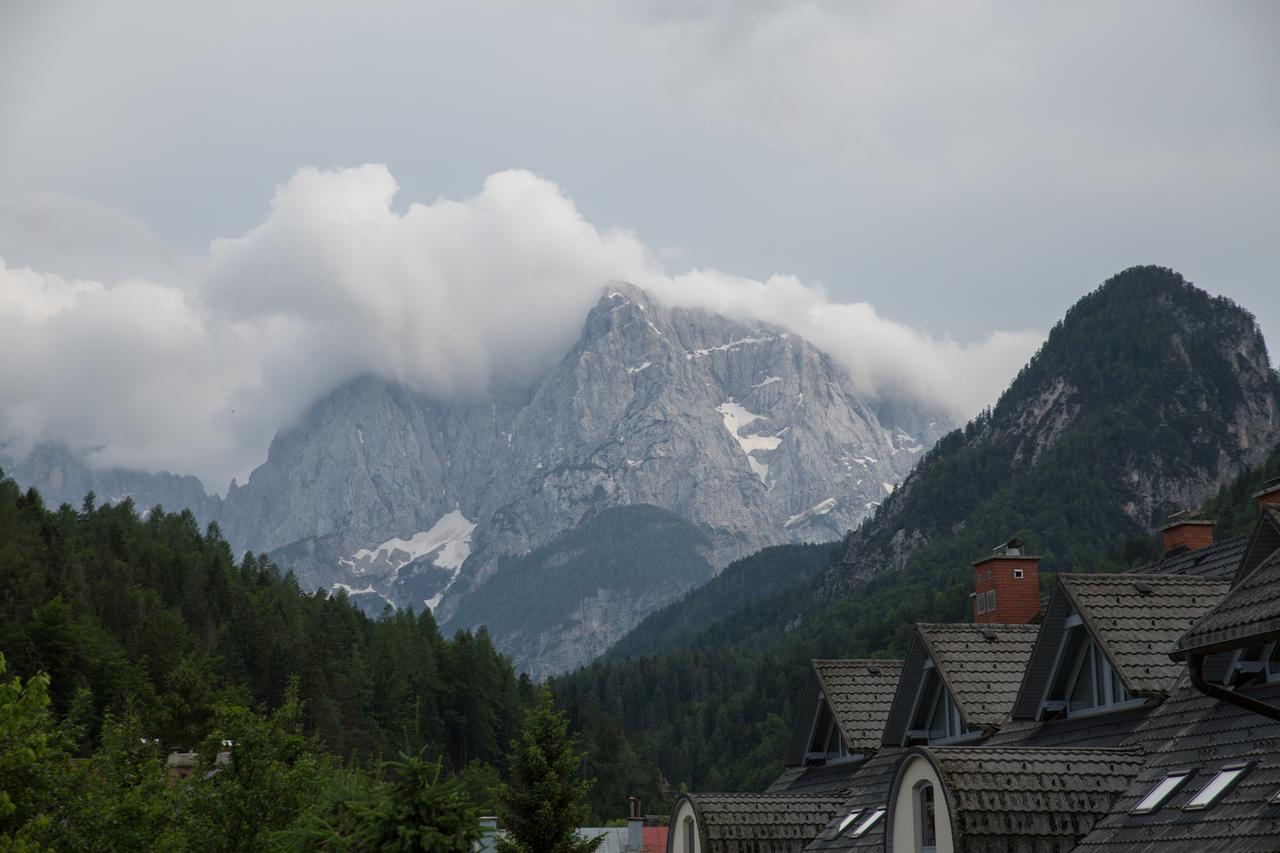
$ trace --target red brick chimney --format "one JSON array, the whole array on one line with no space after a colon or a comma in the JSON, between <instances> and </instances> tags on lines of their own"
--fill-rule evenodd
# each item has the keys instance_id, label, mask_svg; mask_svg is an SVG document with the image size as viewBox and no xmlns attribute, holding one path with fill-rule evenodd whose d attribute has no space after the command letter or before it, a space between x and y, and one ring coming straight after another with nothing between
<instances>
[{"instance_id":1,"label":"red brick chimney","mask_svg":"<svg viewBox=\"0 0 1280 853\"><path fill-rule=\"evenodd\" d=\"M974 563L975 591L973 598L973 613L975 623L1026 624L1035 621L1040 615L1040 600L1038 574L1038 556L1023 555L1023 541L1013 538L995 549L993 555Z\"/></svg>"},{"instance_id":2,"label":"red brick chimney","mask_svg":"<svg viewBox=\"0 0 1280 853\"><path fill-rule=\"evenodd\" d=\"M1162 552L1166 556L1181 550L1191 551L1212 545L1214 540L1214 522L1199 518L1198 513L1192 510L1184 510L1170 516L1168 523L1161 528L1162 542Z\"/></svg>"},{"instance_id":3,"label":"red brick chimney","mask_svg":"<svg viewBox=\"0 0 1280 853\"><path fill-rule=\"evenodd\" d=\"M1280 477L1276 477L1266 481L1263 489L1252 496L1256 499L1259 511L1261 511L1267 505L1280 507Z\"/></svg>"}]
</instances>

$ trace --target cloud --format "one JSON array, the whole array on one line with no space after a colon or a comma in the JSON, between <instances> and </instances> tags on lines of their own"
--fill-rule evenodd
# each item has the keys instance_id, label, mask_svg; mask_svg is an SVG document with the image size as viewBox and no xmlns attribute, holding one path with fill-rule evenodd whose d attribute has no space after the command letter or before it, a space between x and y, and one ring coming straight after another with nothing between
<instances>
[{"instance_id":1,"label":"cloud","mask_svg":"<svg viewBox=\"0 0 1280 853\"><path fill-rule=\"evenodd\" d=\"M1265 109L1277 63L1266 34L1275 31L1276 9L1266 4L1241 5L1228 15L1206 13L1201 3L1140 1L1109 7L1102 27L1096 7L1079 4L1012 4L994 1L859 3L824 0L779 4L713 0L676 4L654 1L630 6L666 59L671 90L726 126L744 129L769 145L811 154L844 167L868 183L928 194L1013 192L1028 185L1053 192L1161 189L1171 180L1206 188L1244 190L1264 176L1273 181L1279 172L1274 147L1278 113Z\"/></svg>"},{"instance_id":2,"label":"cloud","mask_svg":"<svg viewBox=\"0 0 1280 853\"><path fill-rule=\"evenodd\" d=\"M779 323L810 339L844 365L867 396L907 396L928 400L962 417L991 402L1043 338L1038 332L999 332L967 345L934 337L880 316L867 304L833 303L819 287L782 274L760 282L708 269L669 273L656 253L629 232L594 228L556 184L519 169L490 175L479 194L462 201L443 199L396 210L397 182L383 165L327 171L305 167L276 191L265 220L242 236L214 241L187 278L166 284L135 277L108 282L0 265L0 334L10 355L0 365L0 434L23 446L40 439L61 438L99 464L197 473L208 485L220 485L262 461L271 436L332 387L363 372L381 375L445 399L482 397L496 384L532 382L562 357L579 334L583 317L609 280L631 280L667 303L708 308L741 319Z\"/></svg>"}]
</instances>

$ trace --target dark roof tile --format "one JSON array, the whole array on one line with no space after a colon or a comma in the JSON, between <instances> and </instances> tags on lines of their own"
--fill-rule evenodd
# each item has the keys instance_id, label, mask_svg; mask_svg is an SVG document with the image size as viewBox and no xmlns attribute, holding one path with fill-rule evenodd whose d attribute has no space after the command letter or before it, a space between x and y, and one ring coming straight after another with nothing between
<instances>
[{"instance_id":1,"label":"dark roof tile","mask_svg":"<svg viewBox=\"0 0 1280 853\"><path fill-rule=\"evenodd\" d=\"M944 683L959 706L965 722L969 727L997 727L1005 721L1016 697L1039 629L1034 625L961 624L919 624L917 630Z\"/></svg>"},{"instance_id":2,"label":"dark roof tile","mask_svg":"<svg viewBox=\"0 0 1280 853\"><path fill-rule=\"evenodd\" d=\"M1238 584L1220 603L1198 621L1174 644L1174 654L1183 661L1190 652L1206 653L1221 650L1245 647L1280 636L1280 551L1276 551Z\"/></svg>"},{"instance_id":3,"label":"dark roof tile","mask_svg":"<svg viewBox=\"0 0 1280 853\"><path fill-rule=\"evenodd\" d=\"M884 851L884 819L877 821L862 836L853 837L849 826L844 833L836 833L839 825L848 814L857 810L860 820L879 808L887 808L888 792L906 750L899 748L887 748L861 766L851 781L852 788L842 806L829 823L807 847L806 851Z\"/></svg>"},{"instance_id":4,"label":"dark roof tile","mask_svg":"<svg viewBox=\"0 0 1280 853\"><path fill-rule=\"evenodd\" d=\"M813 660L812 666L847 745L852 752L871 753L880 747L884 727L902 669L902 660Z\"/></svg>"},{"instance_id":5,"label":"dark roof tile","mask_svg":"<svg viewBox=\"0 0 1280 853\"><path fill-rule=\"evenodd\" d=\"M1146 765L1078 849L1087 853L1141 849L1191 853L1204 850L1269 851L1280 849L1280 807L1268 802L1280 789L1280 723L1200 694L1184 679L1179 690L1152 712L1130 740L1129 745L1146 750ZM1225 765L1240 761L1255 761L1253 768L1216 804L1205 810L1185 811L1181 808ZM1194 770L1188 782L1158 809L1146 815L1131 815L1131 810L1172 770ZM1280 705L1280 685L1263 685L1246 689L1254 698Z\"/></svg>"},{"instance_id":6,"label":"dark roof tile","mask_svg":"<svg viewBox=\"0 0 1280 853\"><path fill-rule=\"evenodd\" d=\"M1114 800L1124 793L1144 762L1140 751L1135 749L960 747L916 747L910 752L925 756L937 768L953 809L956 851L1025 850L1069 850L1111 811Z\"/></svg>"},{"instance_id":7,"label":"dark roof tile","mask_svg":"<svg viewBox=\"0 0 1280 853\"><path fill-rule=\"evenodd\" d=\"M1177 638L1226 596L1228 582L1176 575L1127 574L1059 574L1058 580L1071 602L1118 671L1127 688L1136 695L1154 696L1168 693L1183 671L1183 664L1171 660L1167 653Z\"/></svg>"},{"instance_id":8,"label":"dark roof tile","mask_svg":"<svg viewBox=\"0 0 1280 853\"><path fill-rule=\"evenodd\" d=\"M711 793L683 795L693 806L703 841L703 849L720 853L800 853L842 807L844 797L838 796L788 794Z\"/></svg>"},{"instance_id":9,"label":"dark roof tile","mask_svg":"<svg viewBox=\"0 0 1280 853\"><path fill-rule=\"evenodd\" d=\"M1242 534L1200 549L1178 552L1134 571L1140 574L1170 574L1231 581L1250 539L1250 534Z\"/></svg>"}]
</instances>

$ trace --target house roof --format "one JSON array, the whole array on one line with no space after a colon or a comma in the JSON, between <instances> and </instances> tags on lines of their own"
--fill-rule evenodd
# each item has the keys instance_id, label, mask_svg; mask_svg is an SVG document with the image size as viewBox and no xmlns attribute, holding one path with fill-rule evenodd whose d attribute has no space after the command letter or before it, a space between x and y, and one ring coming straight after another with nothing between
<instances>
[{"instance_id":1,"label":"house roof","mask_svg":"<svg viewBox=\"0 0 1280 853\"><path fill-rule=\"evenodd\" d=\"M780 793L784 792L814 794L830 792L838 796L845 794L850 788L852 778L862 764L857 761L839 761L830 763L787 767L766 789L765 793Z\"/></svg>"},{"instance_id":2,"label":"house roof","mask_svg":"<svg viewBox=\"0 0 1280 853\"><path fill-rule=\"evenodd\" d=\"M920 755L933 764L944 787L952 820L955 851L1069 851L1110 811L1116 798L1124 793L1144 762L1140 749L977 747L914 747L908 755Z\"/></svg>"},{"instance_id":3,"label":"house roof","mask_svg":"<svg viewBox=\"0 0 1280 853\"><path fill-rule=\"evenodd\" d=\"M865 816L877 808L887 808L888 793L899 763L907 751L901 748L886 748L861 766L851 780L851 789L841 808L807 847L805 851L884 851L884 819L879 820L858 837L852 836L847 826L844 833L837 833L840 824L847 815L855 811Z\"/></svg>"},{"instance_id":4,"label":"house roof","mask_svg":"<svg viewBox=\"0 0 1280 853\"><path fill-rule=\"evenodd\" d=\"M1261 508L1258 521L1249 537L1247 544L1237 567L1233 580L1237 585L1249 576L1262 563L1280 548L1280 506L1271 505Z\"/></svg>"},{"instance_id":5,"label":"house roof","mask_svg":"<svg viewBox=\"0 0 1280 853\"><path fill-rule=\"evenodd\" d=\"M814 660L811 665L848 747L853 752L870 753L879 748L885 724L902 669L902 660Z\"/></svg>"},{"instance_id":6,"label":"house roof","mask_svg":"<svg viewBox=\"0 0 1280 853\"><path fill-rule=\"evenodd\" d=\"M1038 625L920 624L917 630L944 683L959 706L965 723L972 727L996 727L1005 721L1016 696L1039 629Z\"/></svg>"},{"instance_id":7,"label":"house roof","mask_svg":"<svg viewBox=\"0 0 1280 853\"><path fill-rule=\"evenodd\" d=\"M1229 587L1226 582L1179 575L1095 574L1060 574L1057 580L1076 611L1113 664L1131 693L1148 696L1163 695L1170 692L1182 672L1183 665L1170 659L1167 652L1177 638L1225 597Z\"/></svg>"},{"instance_id":8,"label":"house roof","mask_svg":"<svg viewBox=\"0 0 1280 853\"><path fill-rule=\"evenodd\" d=\"M1177 660L1185 660L1192 653L1207 653L1250 646L1280 636L1280 550L1277 550L1229 592L1222 601L1194 624L1174 645L1171 657Z\"/></svg>"},{"instance_id":9,"label":"house roof","mask_svg":"<svg viewBox=\"0 0 1280 853\"><path fill-rule=\"evenodd\" d=\"M714 793L710 794L685 794L680 797L692 805L699 829L703 850L719 853L800 853L841 808L845 797L829 795Z\"/></svg>"},{"instance_id":10,"label":"house roof","mask_svg":"<svg viewBox=\"0 0 1280 853\"><path fill-rule=\"evenodd\" d=\"M1129 743L1146 751L1146 765L1116 800L1110 814L1098 822L1077 849L1086 853L1147 849L1173 853L1209 850L1268 851L1277 849L1279 807L1270 801L1280 788L1280 723L1203 695L1184 681L1179 690L1152 713ZM1204 810L1185 812L1182 808L1223 766L1242 760L1256 763L1217 803ZM1159 808L1146 815L1131 815L1131 809L1173 770L1193 770L1193 776ZM1280 684L1242 688L1255 698L1274 704L1280 703Z\"/></svg>"},{"instance_id":11,"label":"house roof","mask_svg":"<svg viewBox=\"0 0 1280 853\"><path fill-rule=\"evenodd\" d=\"M1250 538L1250 534L1242 534L1200 549L1180 551L1136 570L1137 574L1173 574L1229 581L1233 578Z\"/></svg>"}]
</instances>

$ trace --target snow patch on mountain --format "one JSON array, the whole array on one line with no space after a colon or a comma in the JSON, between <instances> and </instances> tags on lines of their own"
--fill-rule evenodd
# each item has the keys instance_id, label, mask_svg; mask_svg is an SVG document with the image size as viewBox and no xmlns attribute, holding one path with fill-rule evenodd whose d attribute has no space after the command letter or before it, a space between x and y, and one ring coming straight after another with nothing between
<instances>
[{"instance_id":1,"label":"snow patch on mountain","mask_svg":"<svg viewBox=\"0 0 1280 853\"><path fill-rule=\"evenodd\" d=\"M784 522L784 528L788 528L814 517L825 515L835 509L839 501L835 498L828 498L801 512L791 516Z\"/></svg>"},{"instance_id":2,"label":"snow patch on mountain","mask_svg":"<svg viewBox=\"0 0 1280 853\"><path fill-rule=\"evenodd\" d=\"M726 428L745 453L750 468L763 483L767 482L769 465L755 458L753 454L758 451L772 451L781 444L782 438L778 436L754 435L741 435L741 429L758 420L767 419L763 416L751 412L731 399L716 409L722 416Z\"/></svg>"},{"instance_id":3,"label":"snow patch on mountain","mask_svg":"<svg viewBox=\"0 0 1280 853\"><path fill-rule=\"evenodd\" d=\"M380 568L379 574L393 573L409 563L429 555L436 566L456 572L470 554L471 540L476 524L468 519L457 509L443 516L428 530L417 533L407 539L392 538L371 549L360 549L347 558L338 561L358 575L369 574Z\"/></svg>"}]
</instances>

